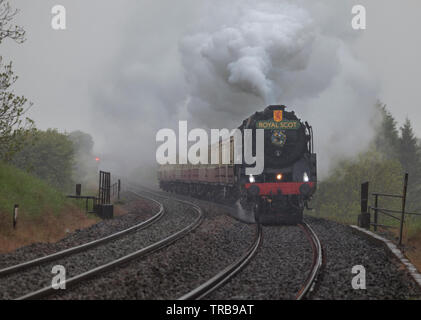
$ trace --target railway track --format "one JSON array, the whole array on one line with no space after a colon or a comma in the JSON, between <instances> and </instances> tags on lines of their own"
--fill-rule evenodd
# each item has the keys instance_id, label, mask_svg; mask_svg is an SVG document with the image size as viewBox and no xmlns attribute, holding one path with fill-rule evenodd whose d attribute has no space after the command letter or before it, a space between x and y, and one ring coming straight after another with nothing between
<instances>
[{"instance_id":1,"label":"railway track","mask_svg":"<svg viewBox=\"0 0 421 320\"><path fill-rule=\"evenodd\" d=\"M303 285L297 294L295 298L297 300L301 300L307 296L314 287L315 284L320 271L323 264L323 255L321 243L317 235L311 227L310 225L305 222L299 225L302 228L310 242L313 250L313 254L311 270L308 275Z\"/></svg>"},{"instance_id":2,"label":"railway track","mask_svg":"<svg viewBox=\"0 0 421 320\"><path fill-rule=\"evenodd\" d=\"M187 201L174 199L175 201L189 205L196 211L197 215L194 221L185 227L160 240L133 252L89 270L81 273L66 280L66 289L73 287L80 283L126 263L134 259L140 258L169 245L181 238L199 226L203 219L203 213L200 207ZM144 229L152 225L163 216L165 211L163 203L151 198L152 197L137 194L132 191L130 191L139 197L148 198L159 205L159 211L152 217L146 221L124 230L103 238L75 247L64 250L51 255L36 259L0 270L0 278L6 276L21 272L34 267L43 265L48 262L55 261L60 262L59 259L71 256L76 253L81 252L122 237L130 233ZM35 291L30 292L17 298L17 300L36 299L44 298L58 292L51 286L47 286ZM156 196L166 199L169 199L160 195Z\"/></svg>"},{"instance_id":3,"label":"railway track","mask_svg":"<svg viewBox=\"0 0 421 320\"><path fill-rule=\"evenodd\" d=\"M195 300L202 299L206 297L216 290L221 287L237 274L255 257L263 240L263 231L261 225L256 225L256 230L254 240L253 242L246 252L238 259L222 270L209 280L182 296L177 299L179 300ZM309 293L313 290L322 267L323 263L323 255L321 241L317 235L308 223L304 222L298 225L303 231L309 241L312 248L312 261L310 270L305 280L300 289L295 296L295 300L301 300L308 297ZM228 206L220 205L223 209Z\"/></svg>"},{"instance_id":4,"label":"railway track","mask_svg":"<svg viewBox=\"0 0 421 320\"><path fill-rule=\"evenodd\" d=\"M139 197L147 199L159 205L159 211L153 216L147 220L124 230L117 232L105 237L77 246L66 249L52 254L15 265L1 269L0 270L0 277L8 275L22 271L29 268L41 265L45 263L57 260L94 247L116 239L135 231L138 231L146 228L152 224L157 221L162 217L164 213L164 209L163 204L149 197L145 196L141 196L136 193L129 191Z\"/></svg>"},{"instance_id":5,"label":"railway track","mask_svg":"<svg viewBox=\"0 0 421 320\"><path fill-rule=\"evenodd\" d=\"M201 208L197 205L186 200L176 199L171 199L177 202L186 204L193 208L197 215L194 221L187 226L162 239L140 249L101 265L78 274L66 280L66 289L73 287L80 283L97 276L126 263L134 259L144 257L151 253L167 246L186 235L200 225L203 219L203 214ZM155 199L169 199L168 195L157 193L149 189L143 189L141 197L149 199L158 204L159 208L158 212L148 220L126 229L111 235L85 244L61 251L51 255L36 259L0 270L0 278L15 273L37 266L42 265L48 262L55 261L59 264L59 259L70 256L74 254L114 240L135 231L144 229L160 219L164 214L164 207L163 203ZM215 275L194 289L180 297L179 300L203 299L220 288L239 273L246 267L249 262L255 258L263 241L263 229L260 225L256 225L253 242L243 254L237 259ZM313 255L311 269L306 278L302 286L294 298L300 300L306 297L312 289L319 273L322 263L322 254L320 241L311 227L304 222L300 227L303 231L311 244ZM38 290L32 291L17 298L18 300L35 299L41 299L59 292L51 286L47 286ZM154 199L144 194L154 195Z\"/></svg>"},{"instance_id":6,"label":"railway track","mask_svg":"<svg viewBox=\"0 0 421 320\"><path fill-rule=\"evenodd\" d=\"M263 233L261 225L257 225L254 241L245 253L238 259L215 275L215 276L186 294L178 298L178 300L194 300L203 299L221 287L237 274L255 257L263 240ZM304 232L312 247L313 253L311 268L302 286L294 298L297 300L302 300L310 293L314 286L323 263L323 256L321 243L317 235L310 226L310 225L305 222L299 225L299 226Z\"/></svg>"},{"instance_id":7,"label":"railway track","mask_svg":"<svg viewBox=\"0 0 421 320\"><path fill-rule=\"evenodd\" d=\"M260 225L256 225L256 230L255 237L254 241L247 251L238 259L217 274L206 282L179 298L179 300L183 300L200 299L205 297L222 286L244 268L248 263L255 255L262 241L262 229Z\"/></svg>"}]
</instances>

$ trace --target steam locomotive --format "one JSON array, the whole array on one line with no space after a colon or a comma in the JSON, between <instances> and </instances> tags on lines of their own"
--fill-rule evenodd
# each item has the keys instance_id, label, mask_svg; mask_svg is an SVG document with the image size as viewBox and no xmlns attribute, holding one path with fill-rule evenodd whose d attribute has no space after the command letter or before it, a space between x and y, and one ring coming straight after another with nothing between
<instances>
[{"instance_id":1,"label":"steam locomotive","mask_svg":"<svg viewBox=\"0 0 421 320\"><path fill-rule=\"evenodd\" d=\"M254 217L254 222L268 225L289 224L296 224L301 222L303 218L303 211L316 190L317 172L317 163L313 145L313 133L312 128L307 122L303 122L295 115L294 111L286 111L286 107L282 105L270 105L261 112L257 112L245 120L238 129L243 133L245 129L250 129L255 138L257 129L264 129L264 171L257 175L246 175L246 169L252 166L243 161L239 165L235 160L235 148L233 136L228 142L220 141L218 146L219 160L217 164L185 164L161 165L158 171L158 176L160 188L166 191L180 193L227 204L238 204L241 209L251 213ZM222 161L222 156L225 151L230 155L228 163ZM256 139L252 138L252 152L256 155ZM241 139L244 146L244 133ZM210 149L217 147L213 145Z\"/></svg>"}]
</instances>

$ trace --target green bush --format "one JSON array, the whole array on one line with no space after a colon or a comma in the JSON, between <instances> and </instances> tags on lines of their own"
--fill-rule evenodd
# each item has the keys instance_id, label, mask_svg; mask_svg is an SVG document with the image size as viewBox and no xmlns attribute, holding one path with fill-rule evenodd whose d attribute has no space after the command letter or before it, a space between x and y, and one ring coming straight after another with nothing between
<instances>
[{"instance_id":1,"label":"green bush","mask_svg":"<svg viewBox=\"0 0 421 320\"><path fill-rule=\"evenodd\" d=\"M11 164L30 173L47 182L56 188L63 190L68 190L72 185L72 173L74 161L74 148L73 143L66 134L63 134L54 129L49 129L46 131L37 131L27 137L23 147L12 159Z\"/></svg>"},{"instance_id":2,"label":"green bush","mask_svg":"<svg viewBox=\"0 0 421 320\"><path fill-rule=\"evenodd\" d=\"M340 163L328 178L319 183L317 192L312 204L316 211L313 213L317 216L332 218L340 222L356 224L358 214L360 214L360 197L361 183L368 181L371 183L369 189L370 193L374 192L402 194L403 171L401 165L397 160L385 159L381 154L374 152L368 152L360 155L356 160L347 160ZM392 209L400 209L400 202L393 199L386 199L382 198L379 206Z\"/></svg>"},{"instance_id":3,"label":"green bush","mask_svg":"<svg viewBox=\"0 0 421 320\"><path fill-rule=\"evenodd\" d=\"M24 215L36 217L48 211L58 215L67 201L63 194L50 186L45 182L19 169L7 164L0 162L0 214L5 215L12 214L14 204L19 204L19 212Z\"/></svg>"}]
</instances>

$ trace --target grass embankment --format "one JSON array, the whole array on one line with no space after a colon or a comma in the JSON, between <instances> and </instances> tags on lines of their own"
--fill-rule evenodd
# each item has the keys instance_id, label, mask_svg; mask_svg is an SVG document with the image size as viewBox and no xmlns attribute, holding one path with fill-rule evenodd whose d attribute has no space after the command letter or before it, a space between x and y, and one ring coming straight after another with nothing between
<instances>
[{"instance_id":1,"label":"grass embankment","mask_svg":"<svg viewBox=\"0 0 421 320\"><path fill-rule=\"evenodd\" d=\"M323 218L335 221L344 224L351 225L349 224L357 225L360 206L356 200L355 208L351 208L346 214L341 214L341 210L337 208L327 206L323 206L322 209L310 211L305 211L307 215ZM403 240L408 242L420 239L421 241L421 216L417 216L405 215L405 221L403 231ZM398 237L398 233L400 225L399 221L378 212L378 224L388 226L391 228L382 228L377 228L384 232L388 231L392 235ZM388 205L382 207L399 211L401 210L400 203L390 201ZM371 210L371 222L374 222L374 214ZM395 213L393 215L400 218L401 214ZM369 205L375 206L370 203Z\"/></svg>"},{"instance_id":2,"label":"grass embankment","mask_svg":"<svg viewBox=\"0 0 421 320\"><path fill-rule=\"evenodd\" d=\"M78 229L94 224L99 220L95 217L86 215L82 206L78 206L75 201L67 199L65 195L50 186L46 183L27 173L14 167L0 162L0 253L8 252L22 246L37 242L54 242L64 237L66 233ZM19 205L17 228L13 230L13 209L15 203Z\"/></svg>"},{"instance_id":3,"label":"grass embankment","mask_svg":"<svg viewBox=\"0 0 421 320\"><path fill-rule=\"evenodd\" d=\"M388 159L376 152L366 152L353 159L340 162L327 178L318 183L318 189L311 204L317 210L307 214L347 224L357 224L357 220L361 210L360 206L361 196L361 184L369 180L369 193L378 192L389 194L402 194L404 170L397 160ZM406 247L406 253L421 271L421 224L421 216L414 216L406 215L405 220L403 238L403 243ZM396 227L379 230L383 233L387 232L388 237L398 238L399 226L399 221L379 212L378 217L378 224ZM406 206L407 211L417 211L418 206L416 186L411 179L408 186L408 196ZM402 206L401 199L394 198L378 197L378 207L400 211ZM374 208L374 198L370 195L368 204ZM393 213L397 218L400 214ZM371 222L374 218L372 212Z\"/></svg>"}]
</instances>

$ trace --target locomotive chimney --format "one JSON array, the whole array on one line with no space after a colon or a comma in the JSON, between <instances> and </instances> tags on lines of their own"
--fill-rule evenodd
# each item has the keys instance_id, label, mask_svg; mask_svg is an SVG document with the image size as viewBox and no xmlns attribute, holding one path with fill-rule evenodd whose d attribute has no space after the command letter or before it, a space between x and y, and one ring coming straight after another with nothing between
<instances>
[{"instance_id":1,"label":"locomotive chimney","mask_svg":"<svg viewBox=\"0 0 421 320\"><path fill-rule=\"evenodd\" d=\"M286 107L285 105L269 105L267 108L267 109L272 110L280 110L284 111Z\"/></svg>"}]
</instances>

